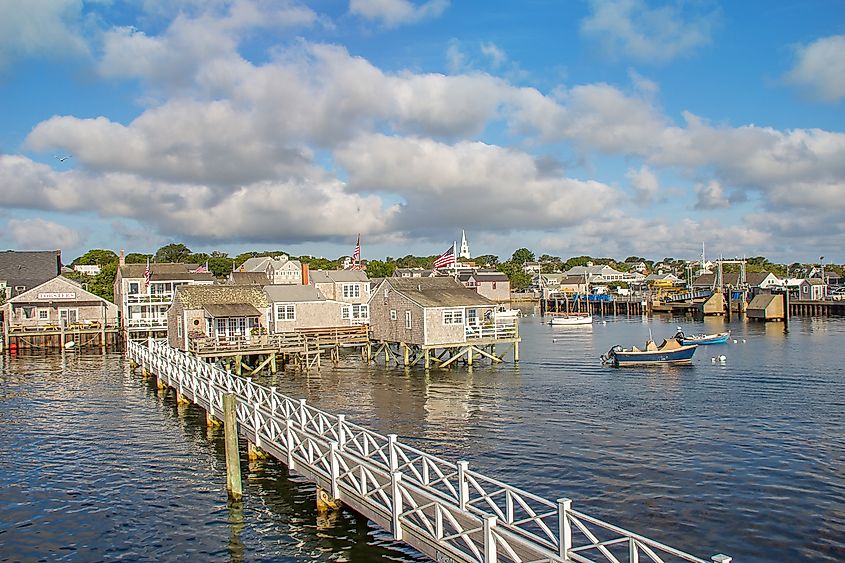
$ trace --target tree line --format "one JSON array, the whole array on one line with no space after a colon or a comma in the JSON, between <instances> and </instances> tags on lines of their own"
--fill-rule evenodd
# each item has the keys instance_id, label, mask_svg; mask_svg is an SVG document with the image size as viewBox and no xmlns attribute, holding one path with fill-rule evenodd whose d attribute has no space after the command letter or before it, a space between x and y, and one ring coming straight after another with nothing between
<instances>
[{"instance_id":1,"label":"tree line","mask_svg":"<svg viewBox=\"0 0 845 563\"><path fill-rule=\"evenodd\" d=\"M539 262L542 273L562 272L576 266L585 266L589 263L596 265L608 265L619 271L628 272L637 264L643 263L650 272L659 264L682 275L688 261L669 257L656 261L637 256L630 256L621 261L611 258L593 257L585 255L571 257L565 260L560 257L544 254L537 257L528 248L518 248L506 261L500 261L498 256L490 254L481 255L471 260L479 267L495 269L508 275L513 290L527 289L532 283L531 276L523 270L526 262ZM182 243L171 243L161 247L153 254L131 253L125 255L125 263L191 263L205 265L218 279L224 279L251 257L278 256L288 253L280 250L241 253L230 257L226 252L195 253ZM75 259L70 265L99 265L101 270L98 275L90 276L75 272L65 273L68 277L87 284L88 291L113 302L113 286L117 271L119 256L111 250L93 249ZM438 255L424 256L407 255L399 258L388 256L383 260L366 260L367 275L371 278L390 277L397 268L416 268L431 269ZM780 277L805 277L814 265L795 263L787 265L774 263L761 256L746 259L748 272L771 272ZM313 269L336 269L342 266L345 256L333 260L321 257L289 255L290 259L299 261ZM825 268L843 275L843 266L826 264ZM724 271L738 270L739 265L725 265Z\"/></svg>"}]
</instances>

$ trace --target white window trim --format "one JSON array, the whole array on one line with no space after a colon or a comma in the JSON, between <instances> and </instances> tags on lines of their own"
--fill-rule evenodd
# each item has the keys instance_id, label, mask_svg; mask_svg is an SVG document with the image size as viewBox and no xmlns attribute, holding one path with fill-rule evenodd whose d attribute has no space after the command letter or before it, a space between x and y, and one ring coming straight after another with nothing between
<instances>
[{"instance_id":1,"label":"white window trim","mask_svg":"<svg viewBox=\"0 0 845 563\"><path fill-rule=\"evenodd\" d=\"M392 321L396 321L398 317L397 318L397 313L396 309L391 309L389 314L390 316L390 320Z\"/></svg>"},{"instance_id":2,"label":"white window trim","mask_svg":"<svg viewBox=\"0 0 845 563\"><path fill-rule=\"evenodd\" d=\"M291 303L276 303L276 321L296 321L296 309L295 304Z\"/></svg>"},{"instance_id":3,"label":"white window trim","mask_svg":"<svg viewBox=\"0 0 845 563\"><path fill-rule=\"evenodd\" d=\"M442 313L442 321L444 325L463 325L465 316L464 309L444 309Z\"/></svg>"},{"instance_id":4,"label":"white window trim","mask_svg":"<svg viewBox=\"0 0 845 563\"><path fill-rule=\"evenodd\" d=\"M406 310L405 313L405 329L407 330L411 330L412 326L412 314L410 310Z\"/></svg>"},{"instance_id":5,"label":"white window trim","mask_svg":"<svg viewBox=\"0 0 845 563\"><path fill-rule=\"evenodd\" d=\"M361 294L361 289L360 284L356 283L343 283L342 286L342 294L344 298L360 298Z\"/></svg>"}]
</instances>

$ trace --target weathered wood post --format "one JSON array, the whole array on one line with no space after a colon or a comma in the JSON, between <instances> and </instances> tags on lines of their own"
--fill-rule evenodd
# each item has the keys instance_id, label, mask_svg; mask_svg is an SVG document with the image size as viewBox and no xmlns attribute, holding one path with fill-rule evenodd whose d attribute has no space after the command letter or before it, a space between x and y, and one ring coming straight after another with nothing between
<instances>
[{"instance_id":1,"label":"weathered wood post","mask_svg":"<svg viewBox=\"0 0 845 563\"><path fill-rule=\"evenodd\" d=\"M224 437L227 473L227 490L230 497L234 500L240 500L242 497L242 486L239 455L238 448L238 433L236 415L236 411L237 405L235 395L227 392L223 397L224 423Z\"/></svg>"},{"instance_id":2,"label":"weathered wood post","mask_svg":"<svg viewBox=\"0 0 845 563\"><path fill-rule=\"evenodd\" d=\"M789 291L786 287L783 294L783 305L784 313L783 311L784 332L789 332L790 305L789 304Z\"/></svg>"}]
</instances>

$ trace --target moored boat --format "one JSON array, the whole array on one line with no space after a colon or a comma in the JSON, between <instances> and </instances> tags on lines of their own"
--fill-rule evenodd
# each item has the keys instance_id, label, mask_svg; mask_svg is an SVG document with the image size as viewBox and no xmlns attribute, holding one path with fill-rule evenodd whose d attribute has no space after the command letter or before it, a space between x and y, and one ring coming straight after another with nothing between
<instances>
[{"instance_id":1,"label":"moored boat","mask_svg":"<svg viewBox=\"0 0 845 563\"><path fill-rule=\"evenodd\" d=\"M651 339L646 342L645 350L641 350L635 346L630 349L625 349L621 346L617 345L613 347L605 354L601 356L602 364L620 367L642 365L662 365L671 364L676 365L691 364L694 353L697 348L698 344L683 345L675 339L664 340L660 346L656 345Z\"/></svg>"},{"instance_id":2,"label":"moored boat","mask_svg":"<svg viewBox=\"0 0 845 563\"><path fill-rule=\"evenodd\" d=\"M550 324L556 326L583 325L587 325L592 324L593 320L592 315L585 313L567 313L565 314L553 315L549 323Z\"/></svg>"},{"instance_id":3,"label":"moored boat","mask_svg":"<svg viewBox=\"0 0 845 563\"><path fill-rule=\"evenodd\" d=\"M520 309L510 309L500 305L493 313L493 317L496 319L505 319L516 318L520 316Z\"/></svg>"},{"instance_id":4,"label":"moored boat","mask_svg":"<svg viewBox=\"0 0 845 563\"><path fill-rule=\"evenodd\" d=\"M695 344L700 345L721 344L727 342L730 336L730 331L720 333L704 335L687 335L679 328L674 337L680 344L685 345Z\"/></svg>"}]
</instances>

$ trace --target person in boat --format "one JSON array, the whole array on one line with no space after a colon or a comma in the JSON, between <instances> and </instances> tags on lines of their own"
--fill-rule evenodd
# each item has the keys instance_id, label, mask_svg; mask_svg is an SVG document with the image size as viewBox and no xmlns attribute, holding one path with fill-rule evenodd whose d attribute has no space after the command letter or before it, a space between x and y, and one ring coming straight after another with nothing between
<instances>
[{"instance_id":1,"label":"person in boat","mask_svg":"<svg viewBox=\"0 0 845 563\"><path fill-rule=\"evenodd\" d=\"M686 337L684 332L683 331L679 326L678 329L676 333L673 337L673 339L677 340L678 342L682 342Z\"/></svg>"}]
</instances>

